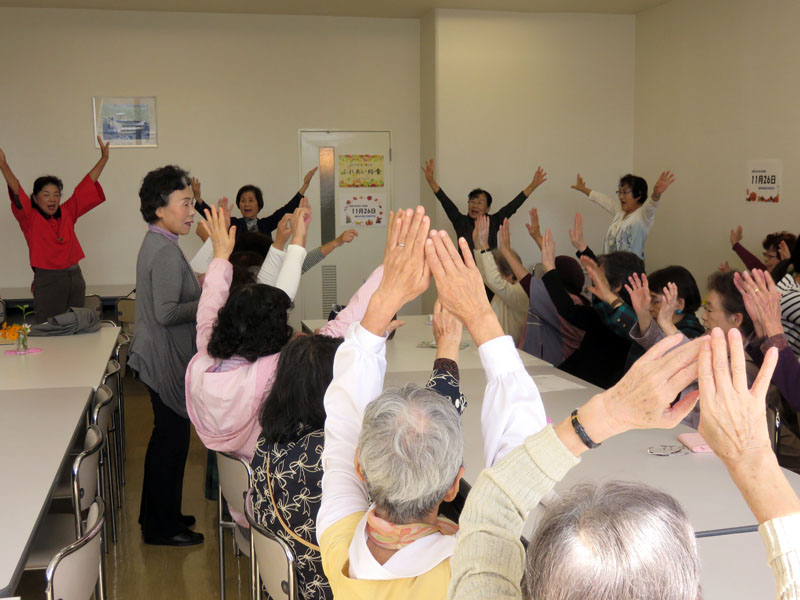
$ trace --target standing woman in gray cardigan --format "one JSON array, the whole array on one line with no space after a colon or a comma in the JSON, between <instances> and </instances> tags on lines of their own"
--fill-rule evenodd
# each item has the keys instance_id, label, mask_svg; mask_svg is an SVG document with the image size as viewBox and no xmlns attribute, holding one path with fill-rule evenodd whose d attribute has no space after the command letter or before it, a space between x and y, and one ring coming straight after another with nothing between
<instances>
[{"instance_id":1,"label":"standing woman in gray cardigan","mask_svg":"<svg viewBox=\"0 0 800 600\"><path fill-rule=\"evenodd\" d=\"M196 518L181 513L183 479L190 438L190 422L186 413L184 380L187 364L196 352L195 320L201 287L178 244L178 236L189 234L194 216L193 197L188 173L176 166L167 166L148 172L139 191L142 215L149 226L138 255L136 285L136 327L128 364L148 388L154 412L154 427L146 452L142 495L139 519L145 543L158 545L185 546L203 543L203 534L189 530Z\"/></svg>"}]
</instances>

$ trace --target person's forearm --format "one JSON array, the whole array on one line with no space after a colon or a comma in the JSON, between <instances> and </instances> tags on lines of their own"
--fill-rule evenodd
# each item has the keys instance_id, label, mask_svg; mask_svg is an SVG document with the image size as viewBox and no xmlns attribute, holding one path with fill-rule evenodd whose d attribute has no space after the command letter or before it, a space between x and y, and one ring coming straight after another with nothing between
<instances>
[{"instance_id":1,"label":"person's forearm","mask_svg":"<svg viewBox=\"0 0 800 600\"><path fill-rule=\"evenodd\" d=\"M401 306L393 299L385 295L379 288L369 301L365 315L361 322L361 326L369 332L377 336L384 336L390 323Z\"/></svg>"},{"instance_id":2,"label":"person's forearm","mask_svg":"<svg viewBox=\"0 0 800 600\"><path fill-rule=\"evenodd\" d=\"M338 237L328 242L320 247L320 250L324 258L332 252L343 244Z\"/></svg>"},{"instance_id":3,"label":"person's forearm","mask_svg":"<svg viewBox=\"0 0 800 600\"><path fill-rule=\"evenodd\" d=\"M739 490L756 518L759 524L771 519L794 513L800 512L800 501L779 466L775 455L770 448L764 448L736 459L725 461L730 475Z\"/></svg>"},{"instance_id":4,"label":"person's forearm","mask_svg":"<svg viewBox=\"0 0 800 600\"><path fill-rule=\"evenodd\" d=\"M642 332L647 332L652 322L652 317L648 309L643 311L636 311L639 327Z\"/></svg>"},{"instance_id":5,"label":"person's forearm","mask_svg":"<svg viewBox=\"0 0 800 600\"><path fill-rule=\"evenodd\" d=\"M484 343L498 337L505 335L504 331L490 305L487 302L484 309L472 316L467 318L464 324L478 347Z\"/></svg>"},{"instance_id":6,"label":"person's forearm","mask_svg":"<svg viewBox=\"0 0 800 600\"><path fill-rule=\"evenodd\" d=\"M438 193L441 188L433 177L429 178L426 178L426 181L430 187L434 194Z\"/></svg>"},{"instance_id":7,"label":"person's forearm","mask_svg":"<svg viewBox=\"0 0 800 600\"><path fill-rule=\"evenodd\" d=\"M767 267L754 255L745 248L738 242L732 246L732 250L736 253L745 265L747 269L752 270L754 269L767 270Z\"/></svg>"},{"instance_id":8,"label":"person's forearm","mask_svg":"<svg viewBox=\"0 0 800 600\"><path fill-rule=\"evenodd\" d=\"M513 252L506 248L501 248L501 252L511 268L514 275L518 281L520 281L529 274L527 270Z\"/></svg>"},{"instance_id":9,"label":"person's forearm","mask_svg":"<svg viewBox=\"0 0 800 600\"><path fill-rule=\"evenodd\" d=\"M2 172L8 187L12 192L15 196L19 194L20 186L19 181L7 163L2 163L4 164L0 164L0 172Z\"/></svg>"},{"instance_id":10,"label":"person's forearm","mask_svg":"<svg viewBox=\"0 0 800 600\"><path fill-rule=\"evenodd\" d=\"M108 160L108 158L104 156L99 159L98 161L88 174L90 178L93 182L96 182L101 174Z\"/></svg>"}]
</instances>

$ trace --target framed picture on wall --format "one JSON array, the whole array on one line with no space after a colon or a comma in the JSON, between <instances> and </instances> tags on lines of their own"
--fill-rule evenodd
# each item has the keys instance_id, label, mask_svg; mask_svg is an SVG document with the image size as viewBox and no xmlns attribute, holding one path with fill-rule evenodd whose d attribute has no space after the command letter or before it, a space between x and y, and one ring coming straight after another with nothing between
<instances>
[{"instance_id":1,"label":"framed picture on wall","mask_svg":"<svg viewBox=\"0 0 800 600\"><path fill-rule=\"evenodd\" d=\"M146 97L92 97L93 108L95 137L99 136L113 148L122 147L157 147L156 97L152 96ZM96 141L95 146L99 147Z\"/></svg>"}]
</instances>

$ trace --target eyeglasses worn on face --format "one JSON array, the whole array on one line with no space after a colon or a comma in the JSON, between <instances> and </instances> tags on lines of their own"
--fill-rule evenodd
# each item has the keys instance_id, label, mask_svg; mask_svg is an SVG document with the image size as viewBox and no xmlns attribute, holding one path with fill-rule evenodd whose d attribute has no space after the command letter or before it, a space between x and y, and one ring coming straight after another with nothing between
<instances>
[{"instance_id":1,"label":"eyeglasses worn on face","mask_svg":"<svg viewBox=\"0 0 800 600\"><path fill-rule=\"evenodd\" d=\"M622 196L632 194L632 191L629 189L618 189L616 193L618 194L616 195Z\"/></svg>"}]
</instances>

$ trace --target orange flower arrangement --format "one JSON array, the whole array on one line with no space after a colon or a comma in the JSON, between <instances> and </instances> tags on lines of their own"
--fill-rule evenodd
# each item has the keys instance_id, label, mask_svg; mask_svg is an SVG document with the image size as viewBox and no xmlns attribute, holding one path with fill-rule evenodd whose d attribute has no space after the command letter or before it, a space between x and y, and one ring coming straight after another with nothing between
<instances>
[{"instance_id":1,"label":"orange flower arrangement","mask_svg":"<svg viewBox=\"0 0 800 600\"><path fill-rule=\"evenodd\" d=\"M4 322L0 331L0 337L7 340L12 341L16 341L18 338L20 333L23 329L23 326L15 324L9 326L8 323Z\"/></svg>"}]
</instances>

